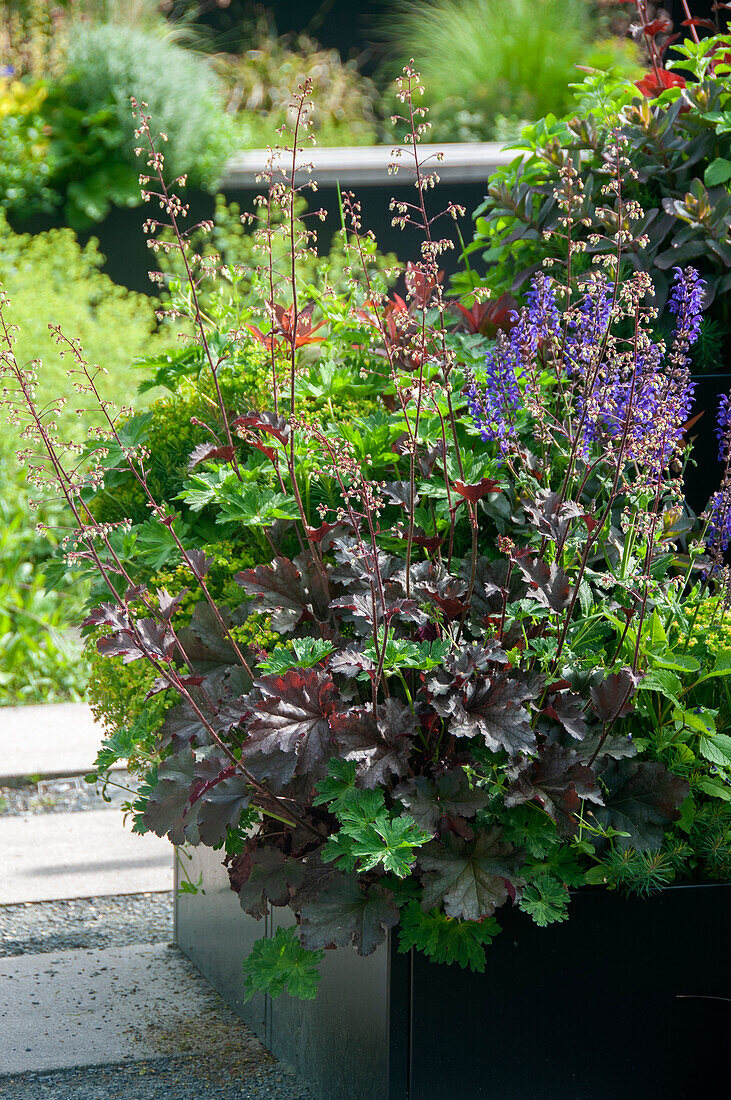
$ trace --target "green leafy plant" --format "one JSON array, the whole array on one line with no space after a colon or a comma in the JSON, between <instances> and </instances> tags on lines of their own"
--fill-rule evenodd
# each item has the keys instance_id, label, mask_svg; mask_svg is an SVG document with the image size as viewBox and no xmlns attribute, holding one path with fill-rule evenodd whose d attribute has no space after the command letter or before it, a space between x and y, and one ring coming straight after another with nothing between
<instances>
[{"instance_id":1,"label":"green leafy plant","mask_svg":"<svg viewBox=\"0 0 731 1100\"><path fill-rule=\"evenodd\" d=\"M577 64L592 66L603 61L625 72L640 71L630 48L623 49L619 38L595 45L596 32L588 5L576 0L430 0L426 3L401 2L393 7L386 22L390 48L399 66L417 49L436 141L479 141L499 139L518 132L521 122L539 118L549 112L560 114L567 108Z\"/></svg>"},{"instance_id":2,"label":"green leafy plant","mask_svg":"<svg viewBox=\"0 0 731 1100\"><path fill-rule=\"evenodd\" d=\"M342 195L349 253L362 272L342 296L303 297L296 263L314 244L295 217L297 151L308 88L302 88L286 166L273 157L259 209L266 236L276 201L283 205L292 274L281 282L263 267L264 296L237 308L235 330L204 314L198 295L199 264L178 222L180 200L169 195L165 207L177 249L194 265L188 288L178 288L173 306L191 326L213 389L206 442L194 446L179 501L157 500L151 489L149 444L120 425L98 390L96 371L73 340L65 342L83 387L107 416L103 444L68 464L48 414L35 403L35 381L14 356L12 334L6 327L4 364L10 410L44 448L76 526L69 562L98 576L104 589L83 622L101 658L148 669L147 701L165 693L165 715L140 746L141 786L131 810L135 831L167 836L179 849L202 844L222 852L243 912L258 920L289 907L294 924L259 942L245 963L246 992L314 996L321 951L349 946L369 956L400 926L400 947L480 970L506 905L541 927L567 919L573 887L619 889L645 895L678 879L717 877L729 867L731 768L729 661L725 648L731 515L731 395L719 408L721 484L700 521L685 516L679 471L689 451L684 428L693 391L689 352L699 336L704 285L695 268L676 269L668 302L670 336L660 334L647 272L629 273L623 259L645 214L622 194L624 146L618 138L604 196L614 216L614 250L589 270L534 278L525 304L493 338L479 332L484 316L447 311L438 264L449 238L435 238L426 205L417 74L408 66L398 88L420 201L396 209L397 220L422 227L422 259L405 270L405 299L376 277L354 197ZM93 504L106 478L124 466L144 497L149 519L129 526L97 522ZM309 400L333 362L354 368L375 409L350 423L321 394L314 412ZM251 347L266 353L267 407L229 408L221 382ZM240 542L251 538L262 556L232 575L210 550L210 527ZM561 175L558 198L573 242L576 170ZM167 184L148 116L138 120L161 193ZM105 744L106 760L130 741L121 736Z\"/></svg>"},{"instance_id":3,"label":"green leafy plant","mask_svg":"<svg viewBox=\"0 0 731 1100\"><path fill-rule=\"evenodd\" d=\"M671 69L660 69L668 81L634 83L594 73L575 87L574 105L563 118L551 113L523 131L515 161L491 175L486 200L475 212L476 232L465 252L466 269L453 283L460 292L486 285L493 294L524 292L532 276L546 264L562 264L566 251L558 184L571 165L577 174L574 195L576 210L573 270L585 268L592 259L611 252L612 214L603 194L617 132L632 152L631 171L622 175L625 203L638 202L645 214L641 230L622 258L627 270L648 270L652 275L659 306L666 301L673 267L692 262L706 279L705 339L698 342L695 369L717 369L729 340L727 293L731 285L728 269L731 262L731 136L727 54L730 38L722 35L675 45L678 56Z\"/></svg>"}]
</instances>

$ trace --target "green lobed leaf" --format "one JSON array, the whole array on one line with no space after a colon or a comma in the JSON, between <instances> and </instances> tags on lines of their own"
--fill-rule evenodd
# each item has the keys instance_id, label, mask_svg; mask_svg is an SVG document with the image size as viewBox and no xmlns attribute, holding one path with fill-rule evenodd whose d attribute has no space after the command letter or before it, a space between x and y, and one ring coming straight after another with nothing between
<instances>
[{"instance_id":1,"label":"green lobed leaf","mask_svg":"<svg viewBox=\"0 0 731 1100\"><path fill-rule=\"evenodd\" d=\"M293 639L290 648L277 646L267 658L257 664L257 668L267 673L280 675L292 668L308 668L313 667L334 651L334 645L329 641L309 637Z\"/></svg>"},{"instance_id":2,"label":"green lobed leaf","mask_svg":"<svg viewBox=\"0 0 731 1100\"><path fill-rule=\"evenodd\" d=\"M494 917L479 921L456 920L435 909L425 912L416 901L410 901L402 911L399 932L399 950L404 953L415 948L437 963L456 964L465 970L468 966L473 972L483 973L486 965L485 948L502 929Z\"/></svg>"},{"instance_id":3,"label":"green lobed leaf","mask_svg":"<svg viewBox=\"0 0 731 1100\"><path fill-rule=\"evenodd\" d=\"M567 907L569 899L569 895L565 885L550 875L543 874L537 876L524 888L519 904L520 909L529 914L539 927L544 927L552 923L561 922L568 919Z\"/></svg>"},{"instance_id":4,"label":"green lobed leaf","mask_svg":"<svg viewBox=\"0 0 731 1100\"><path fill-rule=\"evenodd\" d=\"M258 940L242 965L245 973L244 990L245 1000L249 1000L257 993L265 993L275 998L286 992L297 999L310 1000L315 998L320 975L318 967L324 956L324 951L307 949L299 942L294 928L284 929L279 928L273 937Z\"/></svg>"}]
</instances>

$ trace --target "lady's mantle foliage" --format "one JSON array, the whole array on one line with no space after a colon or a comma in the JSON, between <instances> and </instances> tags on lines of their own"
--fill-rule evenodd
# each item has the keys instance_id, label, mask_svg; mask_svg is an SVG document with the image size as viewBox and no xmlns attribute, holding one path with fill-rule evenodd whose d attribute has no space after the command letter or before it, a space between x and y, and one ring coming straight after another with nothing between
<instances>
[{"instance_id":1,"label":"lady's mantle foliage","mask_svg":"<svg viewBox=\"0 0 731 1100\"><path fill-rule=\"evenodd\" d=\"M731 782L727 698L721 689L731 664L708 647L689 652L695 625L712 588L722 610L729 581L712 533L727 522L728 471L710 520L712 558L683 507L679 474L690 395L687 351L697 337L702 285L693 270L677 271L670 310L676 326L667 346L656 334L647 275L618 279L628 226L642 214L622 206L620 148L606 189L619 225L614 257L576 283L536 278L525 308L502 322L494 342L481 335L479 310L462 311L456 328L446 309L437 262L444 247L420 203L395 206L397 222L420 222L425 238L421 260L407 271L407 299L387 299L364 250L357 203L342 196L354 264L364 261L351 298L301 300L296 274L281 281L273 267L260 273L258 311L237 306L235 329L212 335L198 302L195 279L178 307L197 325L202 356L210 362L217 419L208 444L195 445L182 495L228 533L253 532L263 560L229 578L225 600L212 596L213 559L149 488L145 449L125 443L108 415L109 446L125 456L157 530L188 576L186 591L171 594L139 572L115 525L96 523L83 495L104 480L101 465L83 476L67 472L62 452L34 403L33 379L16 364L7 330L5 363L22 409L49 453L78 528L69 558L97 569L110 593L85 621L101 652L131 662L145 659L158 675L149 694L172 688L180 701L165 712L135 815L135 829L222 850L243 910L259 920L278 905L292 909L297 926L257 945L247 963L247 990L313 996L322 950L350 945L370 955L400 923L400 945L481 970L503 906L515 906L541 925L566 919L570 888L595 881L647 890L695 868L719 874L729 849ZM350 422L300 412L301 383L347 357L379 381L380 407ZM271 374L269 409L228 409L217 382L220 365L237 339L263 347ZM148 188L158 188L184 255L179 203L168 191L145 115L140 135L150 145ZM409 114L418 197L429 187L418 154L416 75L408 69L400 90ZM273 200L292 210L297 153L291 153L288 187L274 166L262 210L266 244ZM69 342L83 385L96 395L94 372ZM293 265L311 238L290 228ZM306 113L306 88L300 95L293 149ZM191 614L188 587L199 595Z\"/></svg>"}]
</instances>

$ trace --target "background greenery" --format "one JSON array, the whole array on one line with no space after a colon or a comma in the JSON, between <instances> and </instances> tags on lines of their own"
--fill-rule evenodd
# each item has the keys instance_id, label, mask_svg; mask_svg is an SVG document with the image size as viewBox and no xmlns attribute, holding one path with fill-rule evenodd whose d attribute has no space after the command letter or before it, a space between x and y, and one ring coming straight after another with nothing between
<instances>
[{"instance_id":1,"label":"background greenery","mask_svg":"<svg viewBox=\"0 0 731 1100\"><path fill-rule=\"evenodd\" d=\"M82 250L69 228L34 235L14 233L0 215L0 272L11 303L6 311L7 319L19 327L15 352L21 364L42 357L39 373L39 397L42 402L66 393L70 400L61 419L60 432L82 435L95 419L87 413L77 420L75 395L67 378L68 366L47 325L61 324L66 335L80 340L91 362L103 363L109 375L103 380L105 391L116 404L129 403L136 393L138 376L131 364L136 356L154 350L160 343L152 300L116 285L98 269L103 259L92 242ZM64 581L59 574L47 589L43 570L60 535L51 531L51 544L34 532L39 521L55 528L66 523L61 507L46 501L35 511L28 503L41 495L28 486L25 473L14 454L22 446L18 431L3 425L0 444L0 704L40 702L79 697L85 688L86 670L79 658L81 643L69 624L76 623L86 595L73 579Z\"/></svg>"}]
</instances>

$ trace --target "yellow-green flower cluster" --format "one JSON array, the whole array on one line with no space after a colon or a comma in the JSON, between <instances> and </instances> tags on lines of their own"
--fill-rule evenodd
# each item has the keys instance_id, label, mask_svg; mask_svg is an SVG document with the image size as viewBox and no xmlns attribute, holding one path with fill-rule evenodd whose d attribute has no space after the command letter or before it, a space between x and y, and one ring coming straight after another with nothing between
<instances>
[{"instance_id":1,"label":"yellow-green flower cluster","mask_svg":"<svg viewBox=\"0 0 731 1100\"><path fill-rule=\"evenodd\" d=\"M703 600L689 613L690 623L690 631L688 643L688 652L695 654L703 652L716 655L726 652L731 652L731 609L724 609L722 596L713 596Z\"/></svg>"}]
</instances>

